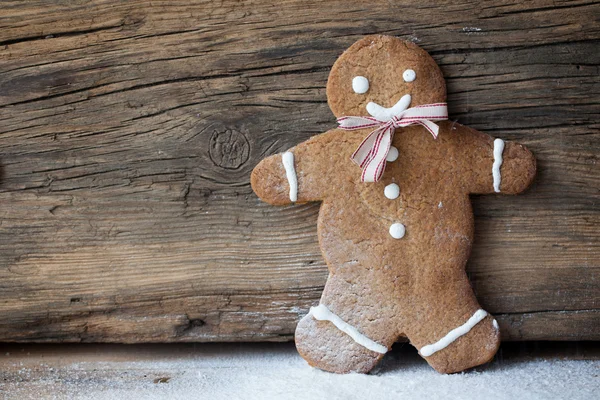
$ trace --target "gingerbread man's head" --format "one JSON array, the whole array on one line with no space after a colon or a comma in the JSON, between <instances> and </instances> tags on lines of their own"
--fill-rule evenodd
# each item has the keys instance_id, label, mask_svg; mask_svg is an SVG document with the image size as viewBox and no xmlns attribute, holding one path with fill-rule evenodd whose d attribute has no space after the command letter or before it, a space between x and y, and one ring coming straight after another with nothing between
<instances>
[{"instance_id":1,"label":"gingerbread man's head","mask_svg":"<svg viewBox=\"0 0 600 400\"><path fill-rule=\"evenodd\" d=\"M327 93L329 106L336 117L352 115L361 116L369 115L383 121L387 120L408 108L426 104L446 102L446 87L442 72L429 54L415 44L391 36L373 35L356 42L341 55L335 63L330 73L327 85Z\"/></svg>"}]
</instances>

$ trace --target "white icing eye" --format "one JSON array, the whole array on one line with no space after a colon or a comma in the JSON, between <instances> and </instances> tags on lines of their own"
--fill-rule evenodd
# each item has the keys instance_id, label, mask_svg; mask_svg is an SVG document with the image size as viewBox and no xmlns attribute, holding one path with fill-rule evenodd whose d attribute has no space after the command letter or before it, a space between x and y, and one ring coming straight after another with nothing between
<instances>
[{"instance_id":1,"label":"white icing eye","mask_svg":"<svg viewBox=\"0 0 600 400\"><path fill-rule=\"evenodd\" d=\"M355 93L362 94L367 92L369 88L369 82L366 77L361 76L357 76L353 78L352 82L352 86Z\"/></svg>"},{"instance_id":2,"label":"white icing eye","mask_svg":"<svg viewBox=\"0 0 600 400\"><path fill-rule=\"evenodd\" d=\"M416 75L415 71L411 69L406 69L403 74L403 78L405 82L411 82L415 80L416 79Z\"/></svg>"}]
</instances>

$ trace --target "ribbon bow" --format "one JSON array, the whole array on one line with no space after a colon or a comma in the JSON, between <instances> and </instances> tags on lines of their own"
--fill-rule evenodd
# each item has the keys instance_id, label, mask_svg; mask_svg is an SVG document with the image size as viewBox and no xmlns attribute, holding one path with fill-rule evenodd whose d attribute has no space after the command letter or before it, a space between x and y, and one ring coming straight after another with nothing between
<instances>
[{"instance_id":1,"label":"ribbon bow","mask_svg":"<svg viewBox=\"0 0 600 400\"><path fill-rule=\"evenodd\" d=\"M372 127L377 127L362 142L351 156L352 161L362 168L361 182L379 182L384 171L387 157L395 129L415 124L419 124L425 127L437 140L439 126L433 122L448 119L446 102L422 105L407 109L387 121L381 121L373 117L361 116L345 116L337 119L340 129L349 130L354 130Z\"/></svg>"}]
</instances>

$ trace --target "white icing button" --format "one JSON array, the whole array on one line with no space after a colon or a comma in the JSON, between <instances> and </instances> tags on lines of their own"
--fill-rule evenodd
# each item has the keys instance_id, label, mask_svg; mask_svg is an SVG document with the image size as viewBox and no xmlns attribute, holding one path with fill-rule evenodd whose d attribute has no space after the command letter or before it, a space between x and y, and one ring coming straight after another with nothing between
<instances>
[{"instance_id":1,"label":"white icing button","mask_svg":"<svg viewBox=\"0 0 600 400\"><path fill-rule=\"evenodd\" d=\"M497 330L499 329L499 326L496 320L494 319L492 323L494 328Z\"/></svg>"},{"instance_id":2,"label":"white icing button","mask_svg":"<svg viewBox=\"0 0 600 400\"><path fill-rule=\"evenodd\" d=\"M396 161L399 155L399 152L397 148L393 146L390 147L386 160L387 162L391 162Z\"/></svg>"},{"instance_id":3,"label":"white icing button","mask_svg":"<svg viewBox=\"0 0 600 400\"><path fill-rule=\"evenodd\" d=\"M390 226L389 231L390 235L394 238L396 239L400 239L404 237L405 233L405 227L403 224L399 223L395 223Z\"/></svg>"},{"instance_id":4,"label":"white icing button","mask_svg":"<svg viewBox=\"0 0 600 400\"><path fill-rule=\"evenodd\" d=\"M384 190L384 194L387 198L392 200L398 198L398 197L400 193L400 189L398 185L394 183L387 185Z\"/></svg>"},{"instance_id":5,"label":"white icing button","mask_svg":"<svg viewBox=\"0 0 600 400\"><path fill-rule=\"evenodd\" d=\"M353 78L352 82L352 86L355 93L362 94L367 92L369 88L369 82L366 77L361 76L357 76Z\"/></svg>"},{"instance_id":6,"label":"white icing button","mask_svg":"<svg viewBox=\"0 0 600 400\"><path fill-rule=\"evenodd\" d=\"M415 71L411 69L406 69L403 74L403 78L405 82L411 82L415 80L416 79L416 75Z\"/></svg>"}]
</instances>

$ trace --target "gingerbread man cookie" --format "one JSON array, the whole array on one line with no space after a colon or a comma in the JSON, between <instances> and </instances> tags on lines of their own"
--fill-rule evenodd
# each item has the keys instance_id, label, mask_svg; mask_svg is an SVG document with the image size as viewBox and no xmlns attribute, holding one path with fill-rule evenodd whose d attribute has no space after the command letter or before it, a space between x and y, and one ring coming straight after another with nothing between
<instances>
[{"instance_id":1,"label":"gingerbread man cookie","mask_svg":"<svg viewBox=\"0 0 600 400\"><path fill-rule=\"evenodd\" d=\"M465 271L473 240L474 222L469 195L491 193L514 194L524 191L534 179L536 168L535 157L524 146L504 141L447 120L445 81L439 68L431 57L415 44L387 36L369 36L357 42L341 55L332 68L327 85L328 104L338 120L339 127L312 138L284 153L266 158L252 171L251 182L253 189L262 200L274 205L316 201L322 201L318 221L318 237L323 256L329 268L329 275L320 301L298 324L295 336L298 352L314 367L340 373L370 371L399 338L406 336L432 367L443 373L456 372L491 361L498 348L500 339L497 321L478 305Z\"/></svg>"}]
</instances>

